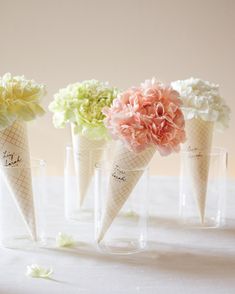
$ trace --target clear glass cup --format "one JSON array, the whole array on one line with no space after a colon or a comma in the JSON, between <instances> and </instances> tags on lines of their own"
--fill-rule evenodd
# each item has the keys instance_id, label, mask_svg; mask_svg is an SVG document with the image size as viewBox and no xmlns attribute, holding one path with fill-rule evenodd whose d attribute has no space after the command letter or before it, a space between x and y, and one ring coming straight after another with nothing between
<instances>
[{"instance_id":1,"label":"clear glass cup","mask_svg":"<svg viewBox=\"0 0 235 294\"><path fill-rule=\"evenodd\" d=\"M149 187L149 176L148 169L128 170L119 168L119 171L114 171L110 166L110 164L104 163L96 167L95 176L95 239L97 243L98 249L104 252L114 254L130 254L145 250L147 243L147 216ZM129 182L133 175L139 177L139 179L128 196L123 196L124 203L120 210L115 212L114 218L110 226L104 235L103 239L99 240L100 233L104 224L103 221L105 215L107 200L108 202L110 188L109 184L110 178L113 178L114 172L117 177L124 178ZM116 197L120 197L120 193L113 196ZM117 191L117 187L115 187L115 191Z\"/></svg>"},{"instance_id":2,"label":"clear glass cup","mask_svg":"<svg viewBox=\"0 0 235 294\"><path fill-rule=\"evenodd\" d=\"M109 143L99 148L95 148L91 151L79 152L79 154L75 154L72 146L70 145L66 146L66 152L64 174L64 179L65 183L64 187L65 203L65 215L66 219L74 221L78 221L93 222L94 200L94 178L95 166L100 163L98 161L108 160L108 161L112 159L112 153L113 143ZM82 170L80 173L76 170L75 165L75 161L76 159L78 168ZM86 161L86 165L84 166L80 163L84 163L84 157ZM84 199L82 205L80 202L81 197ZM97 153L101 154L101 156L97 157Z\"/></svg>"},{"instance_id":3,"label":"clear glass cup","mask_svg":"<svg viewBox=\"0 0 235 294\"><path fill-rule=\"evenodd\" d=\"M64 181L65 211L65 215L67 219L72 220L85 220L89 221L92 219L93 211L93 202L92 198L93 184L93 180L92 178L85 196L84 202L81 207L79 201L80 198L78 184L79 186L79 182L77 174L74 163L74 154L72 146L68 145L66 148L65 166L64 171Z\"/></svg>"},{"instance_id":4,"label":"clear glass cup","mask_svg":"<svg viewBox=\"0 0 235 294\"><path fill-rule=\"evenodd\" d=\"M45 196L45 170L46 166L45 161L38 159L32 159L29 167L0 167L0 238L2 246L10 248L30 248L38 245L43 235L43 224L44 220L43 213L43 199ZM14 193L9 187L11 186L11 181L5 177L10 168L13 175L21 174L23 168L29 175L31 171L34 208L36 228L36 239L32 238L22 215L16 201ZM20 181L21 188L24 188L25 183L24 181Z\"/></svg>"},{"instance_id":5,"label":"clear glass cup","mask_svg":"<svg viewBox=\"0 0 235 294\"><path fill-rule=\"evenodd\" d=\"M179 213L183 224L197 228L217 228L225 223L226 188L226 174L227 170L228 154L226 150L222 148L214 147L209 154L202 151L181 151L181 158L180 189L180 202Z\"/></svg>"}]
</instances>

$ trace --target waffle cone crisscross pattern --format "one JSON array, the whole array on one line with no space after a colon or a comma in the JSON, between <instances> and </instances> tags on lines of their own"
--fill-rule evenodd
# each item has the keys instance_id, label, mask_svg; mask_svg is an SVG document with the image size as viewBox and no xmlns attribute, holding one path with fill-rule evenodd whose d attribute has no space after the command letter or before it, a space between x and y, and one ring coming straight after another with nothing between
<instances>
[{"instance_id":1,"label":"waffle cone crisscross pattern","mask_svg":"<svg viewBox=\"0 0 235 294\"><path fill-rule=\"evenodd\" d=\"M117 150L113 165L111 171L109 182L108 190L106 198L106 202L104 210L102 217L100 231L97 240L99 242L103 239L107 231L110 227L115 218L130 195L138 182L143 173L144 169L148 164L156 151L154 147L149 148L144 151L140 153L131 152L127 148L123 146L119 146Z\"/></svg>"},{"instance_id":2,"label":"waffle cone crisscross pattern","mask_svg":"<svg viewBox=\"0 0 235 294\"><path fill-rule=\"evenodd\" d=\"M32 238L36 240L36 230L33 195L29 153L27 133L26 124L23 122L15 121L13 125L7 128L0 132L0 154L2 170L4 178L13 196L20 213L29 231Z\"/></svg>"},{"instance_id":3,"label":"waffle cone crisscross pattern","mask_svg":"<svg viewBox=\"0 0 235 294\"><path fill-rule=\"evenodd\" d=\"M76 135L72 132L74 155L75 170L76 170L79 201L79 207L81 207L84 201L90 185L93 175L94 175L95 165L97 163L101 160L103 153L103 148L106 143L105 140L90 140L83 136Z\"/></svg>"},{"instance_id":4,"label":"waffle cone crisscross pattern","mask_svg":"<svg viewBox=\"0 0 235 294\"><path fill-rule=\"evenodd\" d=\"M200 219L202 223L204 222L206 206L206 199L208 179L209 170L210 162L210 156L209 156L211 149L214 123L202 120L198 118L198 119L187 120L185 125L186 129L187 139L186 143L184 144L184 148L189 152L187 160L188 170L193 191L192 192L195 196L198 206L199 211Z\"/></svg>"}]
</instances>

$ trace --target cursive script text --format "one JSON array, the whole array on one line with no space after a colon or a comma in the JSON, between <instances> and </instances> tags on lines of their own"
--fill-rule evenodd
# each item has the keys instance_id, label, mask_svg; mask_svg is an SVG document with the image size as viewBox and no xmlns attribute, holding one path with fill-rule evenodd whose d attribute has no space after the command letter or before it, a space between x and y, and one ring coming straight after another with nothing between
<instances>
[{"instance_id":1,"label":"cursive script text","mask_svg":"<svg viewBox=\"0 0 235 294\"><path fill-rule=\"evenodd\" d=\"M3 152L2 158L3 160L3 165L7 167L14 166L18 166L18 165L22 160L20 156L20 155L15 154L14 152L10 152L6 150L4 151Z\"/></svg>"}]
</instances>

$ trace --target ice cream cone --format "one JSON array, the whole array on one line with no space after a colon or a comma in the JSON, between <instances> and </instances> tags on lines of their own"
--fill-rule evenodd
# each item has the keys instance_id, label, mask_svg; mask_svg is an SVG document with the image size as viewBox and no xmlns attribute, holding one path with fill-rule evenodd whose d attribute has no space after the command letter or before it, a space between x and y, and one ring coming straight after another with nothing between
<instances>
[{"instance_id":1,"label":"ice cream cone","mask_svg":"<svg viewBox=\"0 0 235 294\"><path fill-rule=\"evenodd\" d=\"M74 134L73 127L72 128L72 138L74 154L74 164L77 178L77 182L79 198L79 207L81 208L85 199L87 193L94 173L96 163L97 163L101 160L103 153L103 148L107 142L104 140L91 140L83 136Z\"/></svg>"},{"instance_id":2,"label":"ice cream cone","mask_svg":"<svg viewBox=\"0 0 235 294\"><path fill-rule=\"evenodd\" d=\"M3 175L8 187L12 194L22 217L33 240L36 240L36 228L35 219L34 204L32 186L32 182L30 166L30 161L26 122L15 121L11 126L1 131L0 132L0 155Z\"/></svg>"},{"instance_id":3,"label":"ice cream cone","mask_svg":"<svg viewBox=\"0 0 235 294\"><path fill-rule=\"evenodd\" d=\"M98 243L103 239L107 231L110 227L115 218L130 195L143 173L144 169L148 164L153 156L157 148L152 147L147 149L140 153L131 152L127 148L120 144L117 148L112 167L109 182L108 192L105 206L104 211L102 216L101 225L97 238Z\"/></svg>"},{"instance_id":4,"label":"ice cream cone","mask_svg":"<svg viewBox=\"0 0 235 294\"><path fill-rule=\"evenodd\" d=\"M195 119L195 118L191 120L186 120L186 125L185 127L187 136L187 140L184 146L185 150L189 151L188 162L189 166L189 175L192 183L193 193L196 197L196 199L198 206L200 218L202 224L204 223L206 206L206 200L208 177L209 172L210 158L209 154L211 149L213 134L214 122L205 121L199 118Z\"/></svg>"}]
</instances>

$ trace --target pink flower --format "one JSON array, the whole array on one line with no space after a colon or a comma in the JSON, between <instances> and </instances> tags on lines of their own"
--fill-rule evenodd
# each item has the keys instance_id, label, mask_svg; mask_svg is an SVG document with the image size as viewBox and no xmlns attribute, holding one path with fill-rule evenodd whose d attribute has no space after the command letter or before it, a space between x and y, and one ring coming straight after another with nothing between
<instances>
[{"instance_id":1,"label":"pink flower","mask_svg":"<svg viewBox=\"0 0 235 294\"><path fill-rule=\"evenodd\" d=\"M185 123L183 114L180 108L181 102L179 98L179 93L174 90L169 86L166 86L153 78L152 80L147 80L137 88L132 88L120 94L117 99L114 100L112 106L104 108L102 112L106 115L105 123L111 134L114 139L120 139L131 151L139 152L150 146L156 146L161 155L167 155L174 151L178 152L180 148L180 143L185 142L185 131L184 129Z\"/></svg>"}]
</instances>

